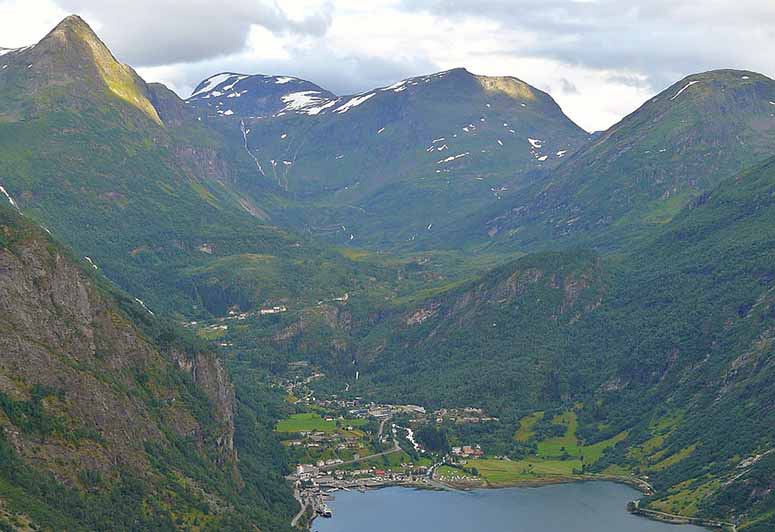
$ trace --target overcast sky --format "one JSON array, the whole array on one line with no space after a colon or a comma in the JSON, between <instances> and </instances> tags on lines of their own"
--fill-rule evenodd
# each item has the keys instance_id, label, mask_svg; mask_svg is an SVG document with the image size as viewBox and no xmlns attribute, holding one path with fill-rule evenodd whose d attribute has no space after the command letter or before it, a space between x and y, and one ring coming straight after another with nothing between
<instances>
[{"instance_id":1,"label":"overcast sky","mask_svg":"<svg viewBox=\"0 0 775 532\"><path fill-rule=\"evenodd\" d=\"M477 74L512 75L551 93L571 118L589 131L607 128L657 92L688 74L716 68L751 69L775 78L775 0L225 0L0 0L0 46L15 47L36 42L65 15L76 12L86 19L121 60L134 66L147 81L162 81L185 97L201 79L221 71L290 75L305 78L339 94L357 93L407 77L462 66Z\"/></svg>"}]
</instances>

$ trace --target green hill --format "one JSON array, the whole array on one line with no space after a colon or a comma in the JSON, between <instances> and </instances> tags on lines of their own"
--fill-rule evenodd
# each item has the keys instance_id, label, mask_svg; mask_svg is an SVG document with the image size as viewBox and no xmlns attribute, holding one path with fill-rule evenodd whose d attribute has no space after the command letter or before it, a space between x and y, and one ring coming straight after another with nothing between
<instances>
[{"instance_id":1,"label":"green hill","mask_svg":"<svg viewBox=\"0 0 775 532\"><path fill-rule=\"evenodd\" d=\"M648 241L621 256L601 258L587 252L545 253L524 257L466 285L396 310L382 323L372 324L357 348L360 377L354 393L370 392L391 399L445 406L481 405L505 419L516 419L532 410L578 408L581 439L591 445L617 436L623 441L604 454L593 470L646 474L659 491L646 503L667 512L740 520L756 531L772 527L770 486L775 473L769 453L774 447L773 374L775 317L775 158L762 164L726 180L687 206Z\"/></svg>"},{"instance_id":2,"label":"green hill","mask_svg":"<svg viewBox=\"0 0 775 532\"><path fill-rule=\"evenodd\" d=\"M0 76L0 183L24 213L39 222L126 291L145 302L150 309L188 316L223 315L232 305L247 310L284 301L313 301L352 289L367 278L354 273L354 265L336 252L328 252L306 239L265 222L266 214L247 196L236 193L233 183L241 173L241 159L227 160L222 152L224 139L199 123L176 95L159 85L146 85L130 68L117 62L89 27L78 17L68 17L37 45L4 55ZM283 271L296 272L287 285ZM314 283L296 279L316 279ZM270 272L266 277L255 272Z\"/></svg>"},{"instance_id":3,"label":"green hill","mask_svg":"<svg viewBox=\"0 0 775 532\"><path fill-rule=\"evenodd\" d=\"M749 71L719 70L689 76L668 88L587 144L536 184L482 210L479 214L440 230L432 244L485 243L500 249L535 249L587 245L606 249L627 247L637 240L656 232L686 205L729 175L772 156L775 136L775 80Z\"/></svg>"}]
</instances>

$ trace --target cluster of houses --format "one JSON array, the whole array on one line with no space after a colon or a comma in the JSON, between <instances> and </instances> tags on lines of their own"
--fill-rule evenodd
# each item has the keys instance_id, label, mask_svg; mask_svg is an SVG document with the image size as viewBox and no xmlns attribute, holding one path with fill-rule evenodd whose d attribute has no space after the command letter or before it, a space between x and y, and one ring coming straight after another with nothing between
<instances>
[{"instance_id":1,"label":"cluster of houses","mask_svg":"<svg viewBox=\"0 0 775 532\"><path fill-rule=\"evenodd\" d=\"M488 416L482 408L467 407L465 408L453 408L447 409L445 408L434 411L432 414L438 424L446 420L460 424L469 423L479 423L498 420L498 418Z\"/></svg>"},{"instance_id":2,"label":"cluster of houses","mask_svg":"<svg viewBox=\"0 0 775 532\"><path fill-rule=\"evenodd\" d=\"M294 477L295 480L301 481L306 488L325 486L326 487L339 487L356 482L370 481L370 483L399 482L417 481L426 477L428 473L428 468L409 464L401 464L400 469L394 470L375 468L368 468L349 470L326 471L322 468L326 466L335 465L332 460L325 463L321 461L316 465L310 464L303 464L297 465Z\"/></svg>"},{"instance_id":3,"label":"cluster of houses","mask_svg":"<svg viewBox=\"0 0 775 532\"><path fill-rule=\"evenodd\" d=\"M399 414L425 415L426 411L423 407L415 405L403 405L383 404L369 403L369 404L349 410L348 414L355 417L373 417L379 419L384 419Z\"/></svg>"},{"instance_id":4,"label":"cluster of houses","mask_svg":"<svg viewBox=\"0 0 775 532\"><path fill-rule=\"evenodd\" d=\"M280 306L274 306L270 308L263 308L259 309L259 314L263 316L264 315L275 314L287 312L287 308L284 304Z\"/></svg>"},{"instance_id":5,"label":"cluster of houses","mask_svg":"<svg viewBox=\"0 0 775 532\"><path fill-rule=\"evenodd\" d=\"M288 447L305 447L309 449L331 448L337 451L344 450L353 450L359 448L358 438L334 432L330 433L318 431L308 432L304 431L299 433L300 439L292 440L287 442ZM344 430L353 430L353 426L345 426ZM353 454L353 459L358 459L358 454ZM332 465L327 463L317 465ZM341 459L340 461L331 463L341 463Z\"/></svg>"},{"instance_id":6,"label":"cluster of houses","mask_svg":"<svg viewBox=\"0 0 775 532\"><path fill-rule=\"evenodd\" d=\"M468 446L454 447L452 448L451 453L454 456L464 458L475 458L482 457L484 453L478 444L473 446L467 445Z\"/></svg>"}]
</instances>

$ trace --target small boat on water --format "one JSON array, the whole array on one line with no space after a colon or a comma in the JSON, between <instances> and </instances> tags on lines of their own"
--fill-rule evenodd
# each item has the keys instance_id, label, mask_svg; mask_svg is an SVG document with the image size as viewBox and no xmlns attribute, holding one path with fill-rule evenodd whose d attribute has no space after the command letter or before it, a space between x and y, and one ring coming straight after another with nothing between
<instances>
[{"instance_id":1,"label":"small boat on water","mask_svg":"<svg viewBox=\"0 0 775 532\"><path fill-rule=\"evenodd\" d=\"M321 516L325 518L331 518L332 516L332 512L329 507L325 504L323 504L323 505L317 508L316 512Z\"/></svg>"}]
</instances>

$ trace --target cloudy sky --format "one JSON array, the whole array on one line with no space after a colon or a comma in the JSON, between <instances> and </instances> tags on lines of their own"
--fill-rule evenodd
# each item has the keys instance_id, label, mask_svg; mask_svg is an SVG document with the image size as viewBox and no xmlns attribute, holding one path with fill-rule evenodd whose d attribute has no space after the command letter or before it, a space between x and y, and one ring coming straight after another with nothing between
<instances>
[{"instance_id":1,"label":"cloudy sky","mask_svg":"<svg viewBox=\"0 0 775 532\"><path fill-rule=\"evenodd\" d=\"M147 80L164 82L185 98L202 78L221 71L291 75L308 79L340 94L354 93L389 84L406 77L462 66L477 74L512 75L551 93L571 118L588 130L605 129L652 95L690 73L717 68L751 69L775 78L775 0L225 0L0 0L0 46L15 47L35 42L68 13L78 13L86 19L121 60L134 66Z\"/></svg>"}]
</instances>

